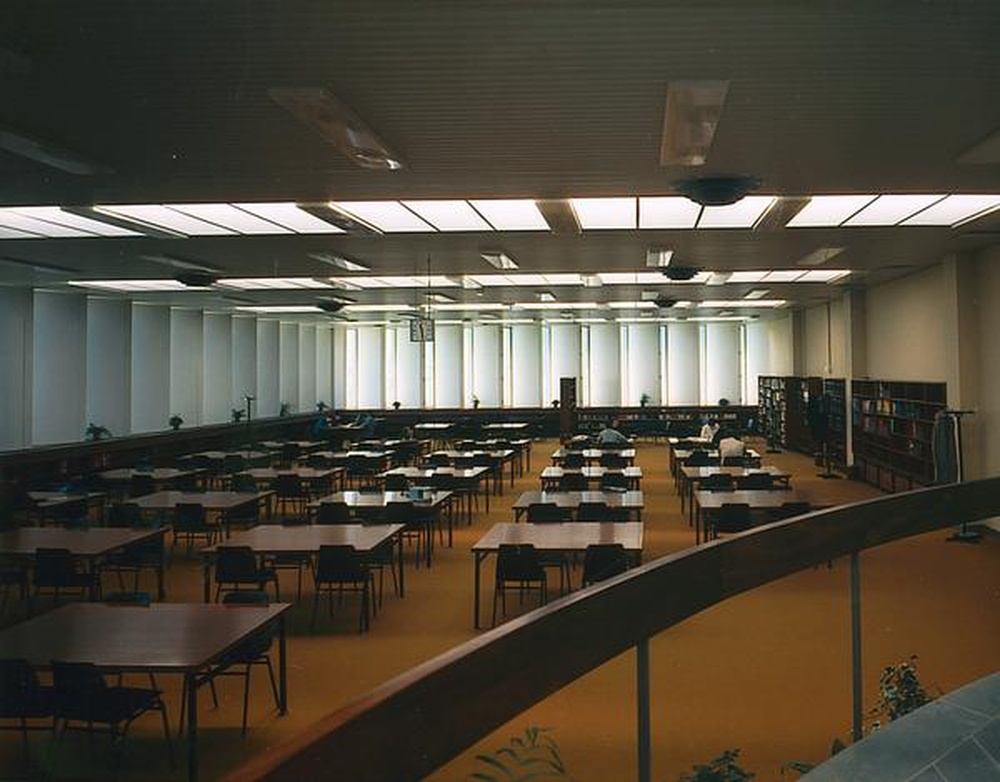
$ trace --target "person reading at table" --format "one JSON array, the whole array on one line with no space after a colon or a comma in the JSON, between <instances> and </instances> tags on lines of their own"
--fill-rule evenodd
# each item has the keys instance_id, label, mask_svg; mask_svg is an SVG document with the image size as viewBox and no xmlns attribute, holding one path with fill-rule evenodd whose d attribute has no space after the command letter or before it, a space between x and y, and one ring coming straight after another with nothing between
<instances>
[{"instance_id":1,"label":"person reading at table","mask_svg":"<svg viewBox=\"0 0 1000 782\"><path fill-rule=\"evenodd\" d=\"M718 446L720 459L720 464L724 465L736 459L741 459L745 454L745 445L743 441L733 436L729 436L724 438L720 441Z\"/></svg>"},{"instance_id":2,"label":"person reading at table","mask_svg":"<svg viewBox=\"0 0 1000 782\"><path fill-rule=\"evenodd\" d=\"M614 421L606 426L598 433L596 442L599 447L610 446L619 446L626 447L632 444L617 428L618 421Z\"/></svg>"},{"instance_id":3,"label":"person reading at table","mask_svg":"<svg viewBox=\"0 0 1000 782\"><path fill-rule=\"evenodd\" d=\"M699 438L709 441L714 440L716 434L719 430L720 426L718 420L713 418L706 421L700 431Z\"/></svg>"}]
</instances>

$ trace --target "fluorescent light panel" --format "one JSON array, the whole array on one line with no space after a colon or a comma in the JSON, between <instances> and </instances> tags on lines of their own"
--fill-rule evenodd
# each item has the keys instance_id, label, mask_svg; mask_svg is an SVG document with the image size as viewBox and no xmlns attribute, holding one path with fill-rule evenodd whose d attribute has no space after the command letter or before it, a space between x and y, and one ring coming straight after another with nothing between
<instances>
[{"instance_id":1,"label":"fluorescent light panel","mask_svg":"<svg viewBox=\"0 0 1000 782\"><path fill-rule=\"evenodd\" d=\"M747 293L744 297L744 299L749 300L753 300L762 299L770 293L770 289L753 289Z\"/></svg>"},{"instance_id":2,"label":"fluorescent light panel","mask_svg":"<svg viewBox=\"0 0 1000 782\"><path fill-rule=\"evenodd\" d=\"M405 207L399 201L354 201L352 202L332 202L331 206L373 226L384 233L401 232L434 232L435 229L416 214Z\"/></svg>"},{"instance_id":3,"label":"fluorescent light panel","mask_svg":"<svg viewBox=\"0 0 1000 782\"><path fill-rule=\"evenodd\" d=\"M492 231L491 227L465 200L407 200L401 202L404 206L417 214L439 231L448 232L475 231Z\"/></svg>"},{"instance_id":4,"label":"fluorescent light panel","mask_svg":"<svg viewBox=\"0 0 1000 782\"><path fill-rule=\"evenodd\" d=\"M636 229L636 198L618 198L572 198L570 202L580 226L585 230L614 229Z\"/></svg>"},{"instance_id":5,"label":"fluorescent light panel","mask_svg":"<svg viewBox=\"0 0 1000 782\"><path fill-rule=\"evenodd\" d=\"M812 197L807 205L802 209L786 224L786 228L815 227L836 227L872 202L877 197L874 195L821 195Z\"/></svg>"},{"instance_id":6,"label":"fluorescent light panel","mask_svg":"<svg viewBox=\"0 0 1000 782\"><path fill-rule=\"evenodd\" d=\"M751 307L758 308L773 308L780 307L786 304L786 300L782 299L758 299L754 300L743 299L739 300L706 300L699 302L695 302L693 305L699 308L718 308L722 309L727 308Z\"/></svg>"},{"instance_id":7,"label":"fluorescent light panel","mask_svg":"<svg viewBox=\"0 0 1000 782\"><path fill-rule=\"evenodd\" d=\"M433 311L464 311L477 312L500 311L508 309L508 305L496 302L456 302L452 303L436 303L428 306Z\"/></svg>"},{"instance_id":8,"label":"fluorescent light panel","mask_svg":"<svg viewBox=\"0 0 1000 782\"><path fill-rule=\"evenodd\" d=\"M722 206L705 206L697 223L697 228L702 229L752 228L758 221L775 202L775 198L771 196L748 196L733 204Z\"/></svg>"},{"instance_id":9,"label":"fluorescent light panel","mask_svg":"<svg viewBox=\"0 0 1000 782\"><path fill-rule=\"evenodd\" d=\"M846 247L820 247L797 261L797 265L804 266L814 266L822 264L844 251Z\"/></svg>"},{"instance_id":10,"label":"fluorescent light panel","mask_svg":"<svg viewBox=\"0 0 1000 782\"><path fill-rule=\"evenodd\" d=\"M689 229L694 228L703 207L690 199L679 196L671 197L639 197L639 229Z\"/></svg>"},{"instance_id":11,"label":"fluorescent light panel","mask_svg":"<svg viewBox=\"0 0 1000 782\"><path fill-rule=\"evenodd\" d=\"M312 289L322 289L331 287L328 283L313 278L305 277L282 278L274 277L265 277L263 278L230 278L218 280L217 284L221 287L234 288L244 290Z\"/></svg>"},{"instance_id":12,"label":"fluorescent light panel","mask_svg":"<svg viewBox=\"0 0 1000 782\"><path fill-rule=\"evenodd\" d=\"M483 251L480 254L483 259L492 266L498 269L505 270L517 269L519 267L512 258L502 251Z\"/></svg>"},{"instance_id":13,"label":"fluorescent light panel","mask_svg":"<svg viewBox=\"0 0 1000 782\"><path fill-rule=\"evenodd\" d=\"M607 306L612 309L656 309L657 306L654 301L645 300L641 301L611 301L607 303Z\"/></svg>"},{"instance_id":14,"label":"fluorescent light panel","mask_svg":"<svg viewBox=\"0 0 1000 782\"><path fill-rule=\"evenodd\" d=\"M228 235L238 235L236 231L199 219L159 204L141 204L139 205L99 205L94 207L95 211L158 229L190 236L207 235L223 236Z\"/></svg>"},{"instance_id":15,"label":"fluorescent light panel","mask_svg":"<svg viewBox=\"0 0 1000 782\"><path fill-rule=\"evenodd\" d=\"M1000 208L1000 194L993 195L951 195L903 221L902 225L911 226L949 226L954 227L982 216L988 213Z\"/></svg>"},{"instance_id":16,"label":"fluorescent light panel","mask_svg":"<svg viewBox=\"0 0 1000 782\"><path fill-rule=\"evenodd\" d=\"M893 226L942 199L942 195L881 195L870 204L842 224L848 226Z\"/></svg>"},{"instance_id":17,"label":"fluorescent light panel","mask_svg":"<svg viewBox=\"0 0 1000 782\"><path fill-rule=\"evenodd\" d=\"M597 309L601 307L595 302L520 302L513 305L514 309L531 310L574 310Z\"/></svg>"},{"instance_id":18,"label":"fluorescent light panel","mask_svg":"<svg viewBox=\"0 0 1000 782\"><path fill-rule=\"evenodd\" d=\"M473 200L469 202L475 210L481 214L497 231L516 231L549 230L549 226L533 200L523 199L493 199L489 200Z\"/></svg>"},{"instance_id":19,"label":"fluorescent light panel","mask_svg":"<svg viewBox=\"0 0 1000 782\"><path fill-rule=\"evenodd\" d=\"M232 206L284 227L293 232L304 234L344 233L343 229L318 218L300 208L295 203L287 202L265 202L261 203L234 203Z\"/></svg>"},{"instance_id":20,"label":"fluorescent light panel","mask_svg":"<svg viewBox=\"0 0 1000 782\"><path fill-rule=\"evenodd\" d=\"M322 309L314 305L255 305L251 306L238 306L233 309L238 311L251 312L265 314L298 314L323 313Z\"/></svg>"},{"instance_id":21,"label":"fluorescent light panel","mask_svg":"<svg viewBox=\"0 0 1000 782\"><path fill-rule=\"evenodd\" d=\"M139 280L73 280L66 282L70 286L120 292L166 292L199 290L172 279L143 279Z\"/></svg>"},{"instance_id":22,"label":"fluorescent light panel","mask_svg":"<svg viewBox=\"0 0 1000 782\"><path fill-rule=\"evenodd\" d=\"M199 203L187 204L179 203L177 204L164 204L165 207L181 213L227 229L237 234L249 235L290 234L291 230L231 205L226 203Z\"/></svg>"},{"instance_id":23,"label":"fluorescent light panel","mask_svg":"<svg viewBox=\"0 0 1000 782\"><path fill-rule=\"evenodd\" d=\"M123 236L141 236L141 233L97 220L90 219L63 210L59 207L53 206L40 206L36 207L12 207L9 211L39 220L81 230L93 235L110 237ZM7 212L4 208L0 213Z\"/></svg>"},{"instance_id":24,"label":"fluorescent light panel","mask_svg":"<svg viewBox=\"0 0 1000 782\"><path fill-rule=\"evenodd\" d=\"M59 225L19 213L16 208L0 209L0 227L28 234L24 237L12 237L16 238L27 238L33 236L39 238L83 238L95 236L94 234L66 225Z\"/></svg>"},{"instance_id":25,"label":"fluorescent light panel","mask_svg":"<svg viewBox=\"0 0 1000 782\"><path fill-rule=\"evenodd\" d=\"M358 312L412 312L417 311L417 307L409 304L352 304L344 306L343 311Z\"/></svg>"}]
</instances>

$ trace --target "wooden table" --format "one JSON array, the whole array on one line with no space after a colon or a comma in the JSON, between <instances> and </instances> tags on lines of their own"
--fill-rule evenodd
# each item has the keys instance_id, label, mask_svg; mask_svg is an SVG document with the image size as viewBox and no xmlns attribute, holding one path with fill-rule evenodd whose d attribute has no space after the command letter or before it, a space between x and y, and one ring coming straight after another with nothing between
<instances>
[{"instance_id":1,"label":"wooden table","mask_svg":"<svg viewBox=\"0 0 1000 782\"><path fill-rule=\"evenodd\" d=\"M291 474L303 480L318 480L339 478L340 489L344 487L346 468L341 466L325 468L315 468L304 466L296 466L289 468L258 467L245 470L243 474L249 474L259 483L270 485L280 474Z\"/></svg>"},{"instance_id":2,"label":"wooden table","mask_svg":"<svg viewBox=\"0 0 1000 782\"><path fill-rule=\"evenodd\" d=\"M55 511L68 505L82 501L86 502L88 509L92 507L98 508L100 516L103 518L104 503L107 495L102 492L37 491L29 491L28 495L34 504L32 510L37 512L43 519L51 511Z\"/></svg>"},{"instance_id":3,"label":"wooden table","mask_svg":"<svg viewBox=\"0 0 1000 782\"><path fill-rule=\"evenodd\" d=\"M426 458L437 457L443 458L453 465L457 463L472 462L478 457L490 461L490 467L494 474L494 493L503 494L503 479L502 475L504 462L510 464L509 480L512 487L515 479L515 472L516 450L511 448L492 450L440 450L431 452Z\"/></svg>"},{"instance_id":4,"label":"wooden table","mask_svg":"<svg viewBox=\"0 0 1000 782\"><path fill-rule=\"evenodd\" d=\"M424 468L412 466L401 466L384 472L379 476L384 480L387 476L400 475L419 485L419 480L431 481L438 476L452 478L458 485L460 490L470 498L469 509L469 520L471 521L471 492L478 492L479 485L485 481L485 489L483 493L485 499L486 511L489 512L490 504L489 478L491 471L489 467L485 466L466 468L445 467L429 468ZM433 482L427 485L433 486Z\"/></svg>"},{"instance_id":5,"label":"wooden table","mask_svg":"<svg viewBox=\"0 0 1000 782\"><path fill-rule=\"evenodd\" d=\"M808 498L793 489L779 489L777 490L756 490L712 491L698 490L693 492L693 502L696 507L695 520L696 544L707 538L707 528L704 517L705 511L719 510L724 503L748 504L751 511L778 510L787 502L809 502Z\"/></svg>"},{"instance_id":6,"label":"wooden table","mask_svg":"<svg viewBox=\"0 0 1000 782\"><path fill-rule=\"evenodd\" d=\"M197 734L198 722L197 677L241 642L273 623L277 623L279 656L278 663L279 714L287 714L287 652L285 614L292 604L277 603L267 606L170 603L157 603L147 606L106 605L97 603L71 603L29 620L0 630L0 648L5 656L23 658L38 668L48 668L52 660L93 663L108 673L123 672L175 673L184 675L184 691L187 703L188 780L196 780L198 776Z\"/></svg>"},{"instance_id":7,"label":"wooden table","mask_svg":"<svg viewBox=\"0 0 1000 782\"><path fill-rule=\"evenodd\" d=\"M167 486L181 478L201 475L205 471L200 468L183 468L159 467L150 469L132 468L121 468L108 470L98 473L99 477L111 483L128 484L134 476L149 476L157 486Z\"/></svg>"},{"instance_id":8,"label":"wooden table","mask_svg":"<svg viewBox=\"0 0 1000 782\"><path fill-rule=\"evenodd\" d=\"M638 522L592 523L567 522L559 523L530 524L497 523L472 546L474 561L474 628L479 629L480 620L481 564L489 555L497 552L501 544L532 544L538 551L549 552L578 553L586 551L587 546L597 544L621 544L640 561L643 542L643 524Z\"/></svg>"},{"instance_id":9,"label":"wooden table","mask_svg":"<svg viewBox=\"0 0 1000 782\"><path fill-rule=\"evenodd\" d=\"M642 467L633 466L622 468L608 468L600 466L585 466L581 468L565 468L557 466L548 466L543 469L540 475L542 490L552 491L557 490L562 477L570 474L583 475L588 482L599 483L605 474L612 473L623 474L630 487L639 490L642 477Z\"/></svg>"},{"instance_id":10,"label":"wooden table","mask_svg":"<svg viewBox=\"0 0 1000 782\"><path fill-rule=\"evenodd\" d=\"M399 590L400 596L405 596L401 531L405 528L403 524L338 524L334 525L298 525L294 526L262 525L235 534L225 545L230 546L248 546L258 555L317 555L322 545L350 545L363 554L369 553L389 542L396 546ZM210 570L218 545L200 550L203 560L203 598L207 604L210 600L211 587Z\"/></svg>"},{"instance_id":11,"label":"wooden table","mask_svg":"<svg viewBox=\"0 0 1000 782\"><path fill-rule=\"evenodd\" d=\"M684 512L686 501L690 500L695 485L700 484L702 480L713 475L724 474L732 476L734 480L754 474L767 474L782 485L782 488L787 488L792 473L772 465L762 465L757 467L727 466L691 466L683 465L678 468L678 490L681 500L681 511ZM693 501L687 503L689 511L689 523L693 523L694 519Z\"/></svg>"},{"instance_id":12,"label":"wooden table","mask_svg":"<svg viewBox=\"0 0 1000 782\"><path fill-rule=\"evenodd\" d=\"M85 529L69 529L54 527L23 527L0 533L0 557L9 557L24 560L33 560L37 548L56 548L67 549L75 557L85 561L90 572L99 573L100 560L110 554L133 544L165 535L166 528L134 529L130 528L101 527ZM164 567L162 554L157 568L158 598L164 599Z\"/></svg>"},{"instance_id":13,"label":"wooden table","mask_svg":"<svg viewBox=\"0 0 1000 782\"><path fill-rule=\"evenodd\" d=\"M241 456L249 463L260 461L267 461L271 459L272 455L270 451L252 450L224 451L218 450L208 450L205 451L193 453L180 457L181 460L195 459L199 458L214 462L223 462L226 456Z\"/></svg>"},{"instance_id":14,"label":"wooden table","mask_svg":"<svg viewBox=\"0 0 1000 782\"><path fill-rule=\"evenodd\" d=\"M643 491L631 490L625 492L605 491L571 491L567 492L531 491L522 493L513 506L516 523L527 513L529 505L543 503L553 503L560 508L576 511L581 503L604 503L610 508L621 508L636 513L636 520L641 522L641 513L644 506Z\"/></svg>"},{"instance_id":15,"label":"wooden table","mask_svg":"<svg viewBox=\"0 0 1000 782\"><path fill-rule=\"evenodd\" d=\"M145 511L171 512L177 504L198 504L203 506L206 511L218 514L228 538L229 532L226 516L229 512L255 504L259 507L263 506L269 518L271 514L271 499L275 493L271 490L251 492L216 491L196 492L163 491L133 499L129 501Z\"/></svg>"},{"instance_id":16,"label":"wooden table","mask_svg":"<svg viewBox=\"0 0 1000 782\"><path fill-rule=\"evenodd\" d=\"M675 487L679 488L680 476L680 467L685 465L690 456L694 453L694 449L670 449L671 457L670 466L671 474L675 482ZM752 448L746 448L742 458L749 459L752 466L759 467L761 463L761 454ZM715 449L697 449L706 451L711 466L719 466L720 462L719 450Z\"/></svg>"},{"instance_id":17,"label":"wooden table","mask_svg":"<svg viewBox=\"0 0 1000 782\"><path fill-rule=\"evenodd\" d=\"M582 453L585 463L599 462L601 458L604 454L612 454L617 455L624 459L628 465L633 465L636 454L636 449L631 447L627 448L594 448L576 449L560 447L553 453L551 458L554 464L561 464L569 452Z\"/></svg>"},{"instance_id":18,"label":"wooden table","mask_svg":"<svg viewBox=\"0 0 1000 782\"><path fill-rule=\"evenodd\" d=\"M320 498L308 504L307 509L313 514L323 502L344 503L359 517L376 517L382 513L388 504L411 504L415 509L427 512L431 518L440 519L441 513L449 506L454 495L453 491L432 491L422 500L412 500L406 491L361 492L357 491L342 491ZM425 559L427 566L431 565L433 546L433 535L432 524L422 525L425 536ZM452 546L453 520L450 511L447 515L448 521L448 545Z\"/></svg>"}]
</instances>

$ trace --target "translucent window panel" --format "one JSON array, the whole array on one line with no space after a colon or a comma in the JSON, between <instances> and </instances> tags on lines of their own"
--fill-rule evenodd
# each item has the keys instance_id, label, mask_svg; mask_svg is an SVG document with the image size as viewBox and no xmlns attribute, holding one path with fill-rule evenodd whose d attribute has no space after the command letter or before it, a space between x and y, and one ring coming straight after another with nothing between
<instances>
[{"instance_id":1,"label":"translucent window panel","mask_svg":"<svg viewBox=\"0 0 1000 782\"><path fill-rule=\"evenodd\" d=\"M619 324L594 324L589 327L590 335L590 360L588 369L590 376L589 386L590 387L590 406L616 406L621 404L620 349Z\"/></svg>"},{"instance_id":2,"label":"translucent window panel","mask_svg":"<svg viewBox=\"0 0 1000 782\"><path fill-rule=\"evenodd\" d=\"M279 329L279 387L280 391L279 410L281 405L288 404L291 412L299 412L299 323L281 323Z\"/></svg>"},{"instance_id":3,"label":"translucent window panel","mask_svg":"<svg viewBox=\"0 0 1000 782\"><path fill-rule=\"evenodd\" d=\"M699 328L697 323L668 323L667 329L668 405L696 405L700 403L700 381Z\"/></svg>"},{"instance_id":4,"label":"translucent window panel","mask_svg":"<svg viewBox=\"0 0 1000 782\"><path fill-rule=\"evenodd\" d=\"M434 355L434 382L435 408L453 408L462 407L462 328L457 325L439 325L435 325L435 338L433 343Z\"/></svg>"},{"instance_id":5,"label":"translucent window panel","mask_svg":"<svg viewBox=\"0 0 1000 782\"><path fill-rule=\"evenodd\" d=\"M256 318L242 316L231 319L233 353L231 367L232 373L232 393L231 408L246 410L246 395L257 397L257 331ZM256 412L257 406L255 402L252 407Z\"/></svg>"},{"instance_id":6,"label":"translucent window panel","mask_svg":"<svg viewBox=\"0 0 1000 782\"><path fill-rule=\"evenodd\" d=\"M643 394L648 395L650 404L656 405L660 404L659 351L659 325L654 323L645 324L628 324L624 326L627 337L627 353L626 357L628 398L624 401L626 405L640 405Z\"/></svg>"},{"instance_id":7,"label":"translucent window panel","mask_svg":"<svg viewBox=\"0 0 1000 782\"><path fill-rule=\"evenodd\" d=\"M299 329L299 392L297 403L299 411L304 412L314 410L317 402L316 391L316 324L300 324Z\"/></svg>"},{"instance_id":8,"label":"translucent window panel","mask_svg":"<svg viewBox=\"0 0 1000 782\"><path fill-rule=\"evenodd\" d=\"M332 329L328 326L317 326L316 333L315 359L316 363L316 400L325 402L328 406L333 404L332 367Z\"/></svg>"},{"instance_id":9,"label":"translucent window panel","mask_svg":"<svg viewBox=\"0 0 1000 782\"><path fill-rule=\"evenodd\" d=\"M582 376L581 357L581 327L577 324L551 324L549 328L550 340L550 384L552 398L559 397L560 379L566 377L573 377L579 380Z\"/></svg>"},{"instance_id":10,"label":"translucent window panel","mask_svg":"<svg viewBox=\"0 0 1000 782\"><path fill-rule=\"evenodd\" d=\"M203 423L228 423L231 419L231 411L234 406L232 386L233 338L231 315L223 313L205 313L204 319Z\"/></svg>"},{"instance_id":11,"label":"translucent window panel","mask_svg":"<svg viewBox=\"0 0 1000 782\"><path fill-rule=\"evenodd\" d=\"M395 346L396 354L396 399L388 401L400 401L402 408L417 408L423 406L423 386L424 368L422 346L429 343L411 342L409 338L409 325L395 326L396 334Z\"/></svg>"},{"instance_id":12,"label":"translucent window panel","mask_svg":"<svg viewBox=\"0 0 1000 782\"><path fill-rule=\"evenodd\" d=\"M362 409L385 407L384 392L384 343L383 326L357 328L357 407Z\"/></svg>"},{"instance_id":13,"label":"translucent window panel","mask_svg":"<svg viewBox=\"0 0 1000 782\"><path fill-rule=\"evenodd\" d=\"M165 429L170 415L170 308L163 306L156 306L136 303L132 306L131 323L131 429L133 433L156 431Z\"/></svg>"},{"instance_id":14,"label":"translucent window panel","mask_svg":"<svg viewBox=\"0 0 1000 782\"><path fill-rule=\"evenodd\" d=\"M86 298L81 295L36 291L34 295L31 384L32 388L32 444L38 445L81 440L86 427L85 408L86 366Z\"/></svg>"},{"instance_id":15,"label":"translucent window panel","mask_svg":"<svg viewBox=\"0 0 1000 782\"><path fill-rule=\"evenodd\" d=\"M130 401L131 304L124 299L87 298L86 358L87 364L86 420L106 427L117 436L131 433ZM77 439L82 438L84 433L79 433Z\"/></svg>"},{"instance_id":16,"label":"translucent window panel","mask_svg":"<svg viewBox=\"0 0 1000 782\"><path fill-rule=\"evenodd\" d=\"M277 416L280 408L279 339L279 329L280 323L276 320L257 320L257 399L253 406L253 417Z\"/></svg>"},{"instance_id":17,"label":"translucent window panel","mask_svg":"<svg viewBox=\"0 0 1000 782\"><path fill-rule=\"evenodd\" d=\"M512 384L512 406L538 406L542 405L541 394L541 324L511 326Z\"/></svg>"},{"instance_id":18,"label":"translucent window panel","mask_svg":"<svg viewBox=\"0 0 1000 782\"><path fill-rule=\"evenodd\" d=\"M742 383L740 339L740 326L736 323L708 323L704 325L705 335L705 357L706 365L704 404L715 404L724 397L734 404L740 404L742 395Z\"/></svg>"},{"instance_id":19,"label":"translucent window panel","mask_svg":"<svg viewBox=\"0 0 1000 782\"><path fill-rule=\"evenodd\" d=\"M499 325L475 325L472 330L472 390L483 407L499 407L501 403L501 330Z\"/></svg>"},{"instance_id":20,"label":"translucent window panel","mask_svg":"<svg viewBox=\"0 0 1000 782\"><path fill-rule=\"evenodd\" d=\"M170 417L177 415L183 419L186 426L196 426L202 423L204 368L204 340L203 313L199 310L175 309L170 312ZM168 422L164 419L159 428L168 429Z\"/></svg>"}]
</instances>

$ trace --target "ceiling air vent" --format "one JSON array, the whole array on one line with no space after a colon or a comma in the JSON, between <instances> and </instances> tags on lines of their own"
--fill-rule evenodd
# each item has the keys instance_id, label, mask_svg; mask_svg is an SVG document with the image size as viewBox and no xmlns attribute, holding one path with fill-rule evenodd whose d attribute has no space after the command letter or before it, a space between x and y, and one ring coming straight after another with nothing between
<instances>
[{"instance_id":1,"label":"ceiling air vent","mask_svg":"<svg viewBox=\"0 0 1000 782\"><path fill-rule=\"evenodd\" d=\"M762 181L758 178L745 176L736 176L732 177L720 177L698 178L680 181L676 183L675 187L678 192L699 204L705 206L716 206L727 205L735 203L760 186Z\"/></svg>"},{"instance_id":2,"label":"ceiling air vent","mask_svg":"<svg viewBox=\"0 0 1000 782\"><path fill-rule=\"evenodd\" d=\"M670 265L662 269L663 274L670 280L675 281L688 281L694 278L701 270L695 267Z\"/></svg>"},{"instance_id":3,"label":"ceiling air vent","mask_svg":"<svg viewBox=\"0 0 1000 782\"><path fill-rule=\"evenodd\" d=\"M219 278L215 275L203 272L192 271L176 275L175 279L179 282L188 287L197 288L206 288L210 287L216 283Z\"/></svg>"}]
</instances>

